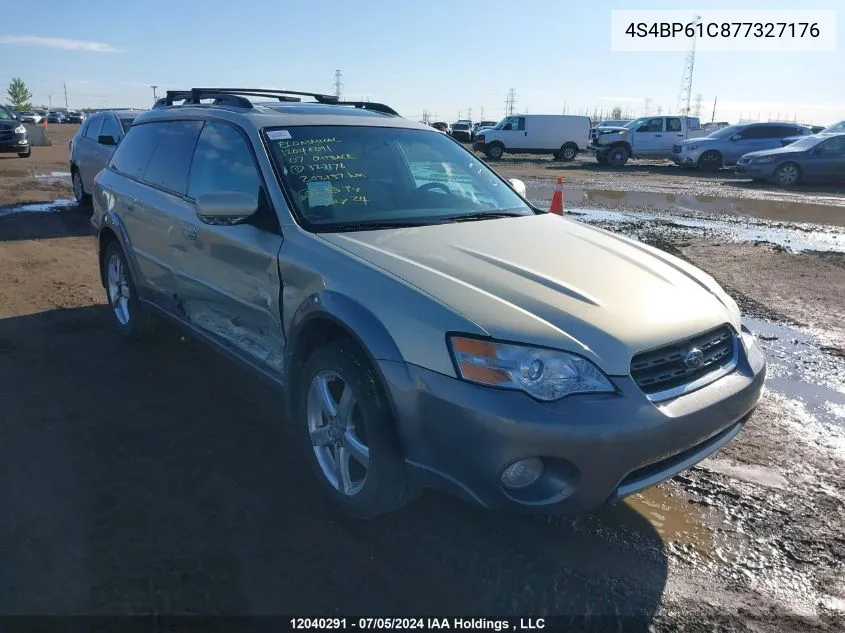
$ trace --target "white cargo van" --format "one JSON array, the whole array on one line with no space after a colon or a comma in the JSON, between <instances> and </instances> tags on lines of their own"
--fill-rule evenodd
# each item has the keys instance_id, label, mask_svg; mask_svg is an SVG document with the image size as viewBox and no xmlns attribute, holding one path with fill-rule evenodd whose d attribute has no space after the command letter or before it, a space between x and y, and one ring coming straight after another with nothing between
<instances>
[{"instance_id":1,"label":"white cargo van","mask_svg":"<svg viewBox=\"0 0 845 633\"><path fill-rule=\"evenodd\" d=\"M537 115L525 114L505 117L498 125L477 135L473 146L474 150L484 152L488 158L499 159L505 153L530 153L534 154L551 153L557 160L573 161L578 152L588 149L591 122L589 117L569 115Z\"/></svg>"}]
</instances>

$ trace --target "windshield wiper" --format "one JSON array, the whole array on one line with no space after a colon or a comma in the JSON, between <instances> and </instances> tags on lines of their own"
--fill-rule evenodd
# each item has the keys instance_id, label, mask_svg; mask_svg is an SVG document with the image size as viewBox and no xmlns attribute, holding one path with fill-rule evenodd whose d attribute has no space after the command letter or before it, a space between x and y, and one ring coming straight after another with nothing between
<instances>
[{"instance_id":1,"label":"windshield wiper","mask_svg":"<svg viewBox=\"0 0 845 633\"><path fill-rule=\"evenodd\" d=\"M515 212L478 212L478 213L455 215L438 218L438 221L445 222L458 222L482 220L510 217L521 217L527 215L527 214Z\"/></svg>"},{"instance_id":2,"label":"windshield wiper","mask_svg":"<svg viewBox=\"0 0 845 633\"><path fill-rule=\"evenodd\" d=\"M334 224L327 224L318 228L317 232L344 232L398 228L403 228L424 226L430 224L430 221L397 220L395 221L369 222L353 222Z\"/></svg>"}]
</instances>

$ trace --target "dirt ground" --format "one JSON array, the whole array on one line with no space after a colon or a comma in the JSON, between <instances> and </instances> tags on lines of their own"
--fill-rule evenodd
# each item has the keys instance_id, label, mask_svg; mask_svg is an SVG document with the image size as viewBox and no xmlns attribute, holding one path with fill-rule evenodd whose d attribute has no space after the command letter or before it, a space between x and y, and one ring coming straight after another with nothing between
<instances>
[{"instance_id":1,"label":"dirt ground","mask_svg":"<svg viewBox=\"0 0 845 633\"><path fill-rule=\"evenodd\" d=\"M592 624L622 624L624 630L845 631L845 406L839 399L845 391L845 257L840 250L796 252L766 241L729 242L703 228L691 232L642 212L629 222L584 219L630 235L690 260L714 276L737 299L768 355L771 376L761 406L735 441L697 467L615 507L576 519L515 516L484 511L431 492L404 512L365 525L342 520L324 504L308 476L275 390L166 325L152 341L136 345L118 337L104 302L86 217L71 206L59 212L5 213L0 209L0 505L0 614L226 614L379 615L500 614L533 616L593 614ZM495 166L508 176L527 178L539 198L550 196L546 178L563 172L570 189L661 193L670 189L728 191L763 201L795 196L826 210L798 209L792 222L839 216L845 193L833 190L790 192L734 186L732 175L702 176L636 167L607 173L581 161L570 166L527 157ZM50 126L53 147L34 148L31 160L0 157L0 206L70 198L67 170L67 142L76 126ZM783 230L803 230L780 220Z\"/></svg>"}]
</instances>

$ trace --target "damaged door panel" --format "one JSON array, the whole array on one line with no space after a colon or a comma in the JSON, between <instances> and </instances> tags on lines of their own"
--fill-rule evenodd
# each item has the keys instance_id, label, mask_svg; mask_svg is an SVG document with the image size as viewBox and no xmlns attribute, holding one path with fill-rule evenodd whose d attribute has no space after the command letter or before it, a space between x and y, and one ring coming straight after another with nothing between
<instances>
[{"instance_id":1,"label":"damaged door panel","mask_svg":"<svg viewBox=\"0 0 845 633\"><path fill-rule=\"evenodd\" d=\"M280 280L276 258L282 245L282 237L246 224L231 226L202 224L197 218L193 221L182 219L176 223L173 234L184 252L177 271L179 307L183 317L194 325L224 340L234 348L259 361L274 373L282 373L285 343L279 301Z\"/></svg>"}]
</instances>

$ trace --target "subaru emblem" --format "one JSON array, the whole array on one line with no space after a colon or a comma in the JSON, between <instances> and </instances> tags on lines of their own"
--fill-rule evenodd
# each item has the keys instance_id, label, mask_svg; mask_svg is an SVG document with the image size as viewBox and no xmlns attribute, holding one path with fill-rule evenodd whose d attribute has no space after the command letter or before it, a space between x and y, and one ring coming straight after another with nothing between
<instances>
[{"instance_id":1,"label":"subaru emblem","mask_svg":"<svg viewBox=\"0 0 845 633\"><path fill-rule=\"evenodd\" d=\"M684 357L683 361L686 367L692 369L699 367L703 358L703 352L697 348L693 348L688 351Z\"/></svg>"}]
</instances>

